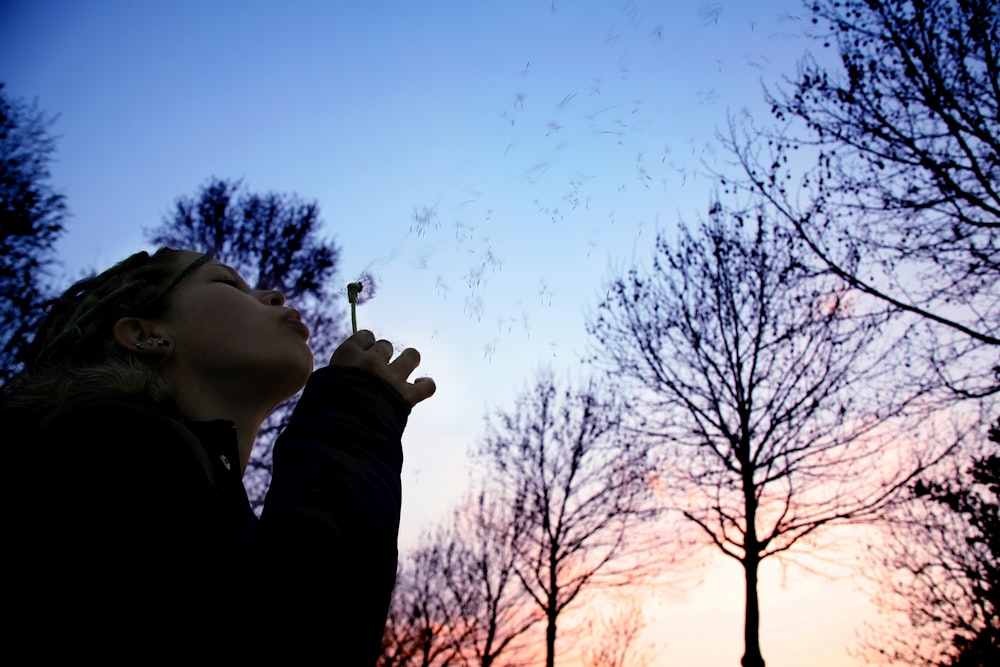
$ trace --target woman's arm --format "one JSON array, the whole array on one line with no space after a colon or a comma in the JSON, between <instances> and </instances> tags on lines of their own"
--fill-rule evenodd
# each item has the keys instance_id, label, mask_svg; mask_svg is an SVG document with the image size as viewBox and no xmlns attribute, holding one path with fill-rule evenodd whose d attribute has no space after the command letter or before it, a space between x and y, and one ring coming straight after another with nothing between
<instances>
[{"instance_id":1,"label":"woman's arm","mask_svg":"<svg viewBox=\"0 0 1000 667\"><path fill-rule=\"evenodd\" d=\"M282 630L293 647L307 653L327 651L345 664L374 664L381 649L380 643L395 579L401 496L400 476L403 458L401 440L412 403L406 399L433 394L433 381L410 383L406 380L420 356L406 358L394 368L369 332L360 332L343 344L329 366L315 372L305 387L286 429L275 443L272 478L261 518L261 539L270 562Z\"/></svg>"}]
</instances>

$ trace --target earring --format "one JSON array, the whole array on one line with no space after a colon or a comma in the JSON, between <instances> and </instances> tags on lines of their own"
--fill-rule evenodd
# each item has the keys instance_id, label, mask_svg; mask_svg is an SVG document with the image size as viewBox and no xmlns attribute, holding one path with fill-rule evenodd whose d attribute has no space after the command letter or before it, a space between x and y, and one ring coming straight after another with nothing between
<instances>
[{"instance_id":1,"label":"earring","mask_svg":"<svg viewBox=\"0 0 1000 667\"><path fill-rule=\"evenodd\" d=\"M140 342L136 342L138 343L135 343L135 347L140 350L142 350L146 349L146 344Z\"/></svg>"},{"instance_id":2,"label":"earring","mask_svg":"<svg viewBox=\"0 0 1000 667\"><path fill-rule=\"evenodd\" d=\"M169 346L169 342L163 339L159 339L150 337L146 343L139 342L135 343L135 347L140 350L145 350L147 347L147 345L152 345L155 343L156 346L162 348Z\"/></svg>"}]
</instances>

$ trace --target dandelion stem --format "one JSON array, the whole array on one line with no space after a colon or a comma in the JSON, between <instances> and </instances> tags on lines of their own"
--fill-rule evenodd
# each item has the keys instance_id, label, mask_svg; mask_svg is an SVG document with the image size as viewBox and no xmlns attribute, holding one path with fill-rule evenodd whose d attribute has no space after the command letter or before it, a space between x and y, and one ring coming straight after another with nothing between
<instances>
[{"instance_id":1,"label":"dandelion stem","mask_svg":"<svg viewBox=\"0 0 1000 667\"><path fill-rule=\"evenodd\" d=\"M347 289L351 310L352 333L357 333L357 321L356 312L357 298L363 287L363 282L354 282L348 284Z\"/></svg>"}]
</instances>

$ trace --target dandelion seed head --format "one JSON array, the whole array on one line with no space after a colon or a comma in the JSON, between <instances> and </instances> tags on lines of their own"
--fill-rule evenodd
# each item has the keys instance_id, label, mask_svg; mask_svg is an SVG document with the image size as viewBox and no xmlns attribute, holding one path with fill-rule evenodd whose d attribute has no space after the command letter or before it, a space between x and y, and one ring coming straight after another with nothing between
<instances>
[{"instance_id":1,"label":"dandelion seed head","mask_svg":"<svg viewBox=\"0 0 1000 667\"><path fill-rule=\"evenodd\" d=\"M360 305L372 299L375 295L377 287L377 283L373 275L365 270L352 285L358 286L356 294L356 304ZM352 287L349 284L349 289Z\"/></svg>"}]
</instances>

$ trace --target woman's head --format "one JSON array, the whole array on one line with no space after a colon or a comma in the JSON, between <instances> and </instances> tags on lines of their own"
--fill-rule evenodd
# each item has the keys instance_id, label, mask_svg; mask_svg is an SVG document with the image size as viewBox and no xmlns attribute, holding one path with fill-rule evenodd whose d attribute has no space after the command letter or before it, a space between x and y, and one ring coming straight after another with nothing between
<instances>
[{"instance_id":1,"label":"woman's head","mask_svg":"<svg viewBox=\"0 0 1000 667\"><path fill-rule=\"evenodd\" d=\"M205 259L196 253L184 252L186 267L194 267L168 294L166 308L156 313L140 311L119 318L112 329L118 347L158 361L160 372L178 391L178 403L190 412L199 412L204 407L236 404L251 409L268 411L300 390L313 369L313 355L307 343L309 332L297 311L285 306L285 297L280 291L253 288L232 268L212 258Z\"/></svg>"},{"instance_id":2,"label":"woman's head","mask_svg":"<svg viewBox=\"0 0 1000 667\"><path fill-rule=\"evenodd\" d=\"M30 348L24 375L13 386L24 400L52 404L81 391L108 390L145 395L158 401L174 397L195 376L185 371L215 356L237 366L242 353L244 363L253 366L262 355L275 364L274 351L284 352L286 385L300 388L312 367L312 357L301 330L291 342L287 331L273 331L265 311L274 319L275 311L262 306L284 305L284 297L276 292L250 289L238 275L206 254L163 247L154 253L138 252L101 273L78 282L49 304L49 311ZM248 349L243 340L251 340L259 349ZM294 312L282 307L280 317Z\"/></svg>"}]
</instances>

